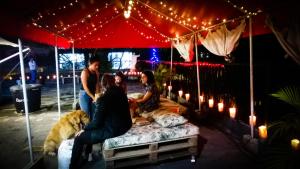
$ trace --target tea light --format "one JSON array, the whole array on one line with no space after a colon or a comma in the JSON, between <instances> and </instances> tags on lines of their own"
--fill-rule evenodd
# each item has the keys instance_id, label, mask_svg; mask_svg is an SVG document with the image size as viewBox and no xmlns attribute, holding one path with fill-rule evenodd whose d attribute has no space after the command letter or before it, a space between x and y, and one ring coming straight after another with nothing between
<instances>
[{"instance_id":1,"label":"tea light","mask_svg":"<svg viewBox=\"0 0 300 169\"><path fill-rule=\"evenodd\" d=\"M214 104L214 101L212 97L210 100L209 98L209 108L213 108Z\"/></svg>"},{"instance_id":2,"label":"tea light","mask_svg":"<svg viewBox=\"0 0 300 169\"><path fill-rule=\"evenodd\" d=\"M253 116L249 116L249 123L251 126L255 126L256 124L256 117L254 114Z\"/></svg>"},{"instance_id":3,"label":"tea light","mask_svg":"<svg viewBox=\"0 0 300 169\"><path fill-rule=\"evenodd\" d=\"M234 107L230 107L229 110L230 117L234 119L236 115L236 108Z\"/></svg>"},{"instance_id":4,"label":"tea light","mask_svg":"<svg viewBox=\"0 0 300 169\"><path fill-rule=\"evenodd\" d=\"M300 141L297 139L292 139L291 141L291 145L293 149L294 150L298 150L300 147Z\"/></svg>"},{"instance_id":5,"label":"tea light","mask_svg":"<svg viewBox=\"0 0 300 169\"><path fill-rule=\"evenodd\" d=\"M218 110L219 112L223 112L224 110L224 104L225 103L222 102L218 103Z\"/></svg>"},{"instance_id":6,"label":"tea light","mask_svg":"<svg viewBox=\"0 0 300 169\"><path fill-rule=\"evenodd\" d=\"M259 133L259 137L262 139L266 139L267 137L267 127L264 125L262 125L258 127L259 131L258 129Z\"/></svg>"},{"instance_id":7,"label":"tea light","mask_svg":"<svg viewBox=\"0 0 300 169\"><path fill-rule=\"evenodd\" d=\"M181 91L180 89L178 92L180 99L182 97L183 93L182 89Z\"/></svg>"},{"instance_id":8,"label":"tea light","mask_svg":"<svg viewBox=\"0 0 300 169\"><path fill-rule=\"evenodd\" d=\"M186 101L189 101L190 97L190 94L188 93L185 94Z\"/></svg>"}]
</instances>

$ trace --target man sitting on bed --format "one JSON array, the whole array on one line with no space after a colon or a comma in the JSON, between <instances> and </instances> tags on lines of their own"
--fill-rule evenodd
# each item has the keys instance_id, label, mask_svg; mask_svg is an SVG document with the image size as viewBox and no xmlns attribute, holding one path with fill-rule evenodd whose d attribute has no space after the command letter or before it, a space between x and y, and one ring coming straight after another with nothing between
<instances>
[{"instance_id":1,"label":"man sitting on bed","mask_svg":"<svg viewBox=\"0 0 300 169\"><path fill-rule=\"evenodd\" d=\"M153 73L150 71L144 71L141 76L141 81L144 86L145 86L145 90L146 92L144 96L138 99L130 98L131 106L131 117L133 118L138 114L150 112L158 108L159 108L160 95L157 87L155 83L155 79Z\"/></svg>"},{"instance_id":2,"label":"man sitting on bed","mask_svg":"<svg viewBox=\"0 0 300 169\"><path fill-rule=\"evenodd\" d=\"M104 74L101 81L101 86L104 92L102 96L97 99L96 103L96 107L94 117L91 122L84 127L84 129L77 133L74 142L71 159L70 169L80 168L82 162L81 159L81 155L85 144L93 144L97 143L102 142L106 139L119 136L125 133L130 129L132 124L131 122L129 108L128 99L126 95L123 90L119 87L115 86L114 78L110 75Z\"/></svg>"}]
</instances>

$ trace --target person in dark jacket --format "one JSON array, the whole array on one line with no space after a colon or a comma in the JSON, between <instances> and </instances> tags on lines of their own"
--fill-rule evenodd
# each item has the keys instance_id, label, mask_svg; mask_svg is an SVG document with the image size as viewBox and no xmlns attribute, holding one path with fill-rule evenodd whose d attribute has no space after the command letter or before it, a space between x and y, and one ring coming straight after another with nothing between
<instances>
[{"instance_id":1,"label":"person in dark jacket","mask_svg":"<svg viewBox=\"0 0 300 169\"><path fill-rule=\"evenodd\" d=\"M89 144L93 144L97 143L102 142L106 139L119 136L127 132L131 127L132 123L130 115L129 106L127 97L121 88L115 85L114 78L110 75L104 74L101 81L101 85L104 92L102 96L97 99L96 104L95 114L93 120L87 125L81 131L76 134L72 151L71 163L70 164L70 169L78 168L80 167L81 155L83 151L84 145Z\"/></svg>"}]
</instances>

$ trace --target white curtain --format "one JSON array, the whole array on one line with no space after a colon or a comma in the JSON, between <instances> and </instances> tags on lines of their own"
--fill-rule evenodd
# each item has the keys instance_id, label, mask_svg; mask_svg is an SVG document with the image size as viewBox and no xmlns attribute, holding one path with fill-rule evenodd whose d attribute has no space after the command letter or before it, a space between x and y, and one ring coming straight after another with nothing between
<instances>
[{"instance_id":1,"label":"white curtain","mask_svg":"<svg viewBox=\"0 0 300 169\"><path fill-rule=\"evenodd\" d=\"M205 48L209 50L212 53L219 56L227 56L233 51L237 44L237 42L245 28L246 24L245 25L245 20L242 20L239 26L238 26L234 29L230 31L227 29L225 24L219 27L215 30L210 30L205 38L204 39L199 32L198 37L198 38Z\"/></svg>"},{"instance_id":2,"label":"white curtain","mask_svg":"<svg viewBox=\"0 0 300 169\"><path fill-rule=\"evenodd\" d=\"M14 47L18 47L18 45L9 41L6 40L0 37L0 45L6 45Z\"/></svg>"},{"instance_id":3,"label":"white curtain","mask_svg":"<svg viewBox=\"0 0 300 169\"><path fill-rule=\"evenodd\" d=\"M177 50L181 56L182 57L184 58L186 62L191 62L193 60L194 54L193 47L194 49L194 36L190 36L192 37L187 37L178 39L174 41L172 41L173 45Z\"/></svg>"}]
</instances>

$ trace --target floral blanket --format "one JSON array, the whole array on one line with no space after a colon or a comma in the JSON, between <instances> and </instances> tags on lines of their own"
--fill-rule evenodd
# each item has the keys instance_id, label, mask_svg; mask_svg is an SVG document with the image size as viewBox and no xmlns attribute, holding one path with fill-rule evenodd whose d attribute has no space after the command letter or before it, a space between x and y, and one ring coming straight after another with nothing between
<instances>
[{"instance_id":1,"label":"floral blanket","mask_svg":"<svg viewBox=\"0 0 300 169\"><path fill-rule=\"evenodd\" d=\"M128 147L128 146L145 144L153 142L158 142L163 141L174 140L180 138L189 136L198 135L199 133L199 128L191 123L187 123L173 127L167 128L168 127L163 127L155 122L152 123L144 126L138 126L134 125L128 132L121 136L109 139L106 140L103 145L104 150L109 149L124 147Z\"/></svg>"}]
</instances>

